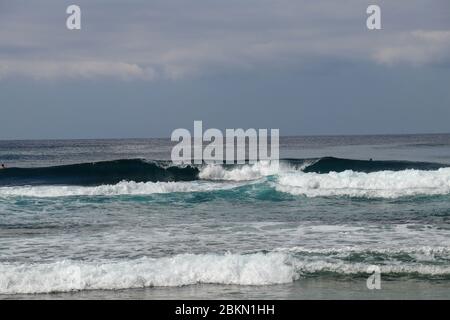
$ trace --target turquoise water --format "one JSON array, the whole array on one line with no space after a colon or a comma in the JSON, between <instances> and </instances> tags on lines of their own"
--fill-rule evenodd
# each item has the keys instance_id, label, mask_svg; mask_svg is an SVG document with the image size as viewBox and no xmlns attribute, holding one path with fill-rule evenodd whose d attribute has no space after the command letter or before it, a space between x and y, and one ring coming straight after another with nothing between
<instances>
[{"instance_id":1,"label":"turquoise water","mask_svg":"<svg viewBox=\"0 0 450 320\"><path fill-rule=\"evenodd\" d=\"M167 161L171 145L167 140L53 141L0 142L0 159L10 167L0 174L0 298L209 298L272 298L276 299L341 298L450 298L450 159L450 135L427 135L421 136L304 137L281 138L281 156L286 159L277 166L266 162L253 165L175 167ZM368 266L380 266L382 290L367 290Z\"/></svg>"}]
</instances>

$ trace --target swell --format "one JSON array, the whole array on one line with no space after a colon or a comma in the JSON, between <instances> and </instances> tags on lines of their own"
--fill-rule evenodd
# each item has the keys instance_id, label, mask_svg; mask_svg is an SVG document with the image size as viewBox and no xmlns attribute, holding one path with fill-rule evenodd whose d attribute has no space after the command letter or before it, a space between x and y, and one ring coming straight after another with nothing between
<instances>
[{"instance_id":1,"label":"swell","mask_svg":"<svg viewBox=\"0 0 450 320\"><path fill-rule=\"evenodd\" d=\"M437 163L423 162L382 160L362 160L346 159L331 157L324 157L306 167L303 171L308 173L309 172L319 173L340 172L351 170L357 172L363 172L367 173L381 171L399 171L411 169L420 170L436 170L443 167L449 167L446 165Z\"/></svg>"},{"instance_id":2,"label":"swell","mask_svg":"<svg viewBox=\"0 0 450 320\"><path fill-rule=\"evenodd\" d=\"M282 159L279 166L269 162L259 162L254 164L208 165L175 165L169 161L133 159L129 159L65 165L35 168L10 168L0 171L0 186L13 186L62 185L92 186L117 184L122 181L145 182L170 182L204 180L223 180L242 181L253 180L272 175L276 175L281 172L292 171L323 174L333 172L342 172L348 170L366 173L382 171L400 171L410 169L425 171L436 170L449 165L434 163L403 161L378 161L343 159L330 157L315 159Z\"/></svg>"},{"instance_id":3,"label":"swell","mask_svg":"<svg viewBox=\"0 0 450 320\"><path fill-rule=\"evenodd\" d=\"M32 185L92 185L115 184L121 181L150 182L188 181L197 180L199 169L191 166L174 166L166 161L152 161L148 162L140 159L128 159L126 160L120 160L57 166L37 168L10 168L0 171L0 185L5 186Z\"/></svg>"}]
</instances>

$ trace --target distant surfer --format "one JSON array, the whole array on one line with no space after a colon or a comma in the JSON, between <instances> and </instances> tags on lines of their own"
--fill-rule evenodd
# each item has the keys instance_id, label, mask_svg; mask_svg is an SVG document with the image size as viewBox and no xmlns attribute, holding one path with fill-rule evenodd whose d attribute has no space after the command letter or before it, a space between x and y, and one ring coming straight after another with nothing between
<instances>
[{"instance_id":1,"label":"distant surfer","mask_svg":"<svg viewBox=\"0 0 450 320\"><path fill-rule=\"evenodd\" d=\"M1 169L6 169L6 168L5 164L1 164Z\"/></svg>"}]
</instances>

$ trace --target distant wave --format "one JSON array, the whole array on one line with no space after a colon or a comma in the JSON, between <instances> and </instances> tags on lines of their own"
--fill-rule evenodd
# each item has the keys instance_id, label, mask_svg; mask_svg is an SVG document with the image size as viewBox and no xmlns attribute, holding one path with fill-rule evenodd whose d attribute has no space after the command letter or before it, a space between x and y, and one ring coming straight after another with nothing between
<instances>
[{"instance_id":1,"label":"distant wave","mask_svg":"<svg viewBox=\"0 0 450 320\"><path fill-rule=\"evenodd\" d=\"M11 168L0 171L0 196L56 197L61 196L137 195L159 193L184 192L201 192L214 191L237 186L246 182L259 180L279 192L310 197L325 196L337 196L394 198L404 196L450 194L450 168L440 164L402 161L369 161L331 158L315 159L284 159L278 164L266 161L251 164L237 165L174 165L169 161L121 160L38 168Z\"/></svg>"},{"instance_id":2,"label":"distant wave","mask_svg":"<svg viewBox=\"0 0 450 320\"><path fill-rule=\"evenodd\" d=\"M108 161L35 168L9 168L5 170L0 170L0 186L13 186L62 185L94 186L115 184L122 181L145 182L171 182L203 180L219 180L240 181L251 180L278 173L278 167L268 162L259 162L254 164L240 165L174 165L171 161L132 159ZM297 166L296 162L293 167Z\"/></svg>"},{"instance_id":3,"label":"distant wave","mask_svg":"<svg viewBox=\"0 0 450 320\"><path fill-rule=\"evenodd\" d=\"M423 162L401 161L396 161L388 160L390 161L362 160L344 159L332 157L324 157L303 169L304 172L324 173L335 172L342 172L347 170L351 170L357 172L365 172L365 173L381 171L398 171L410 169L423 170L435 170L444 167L449 167L446 165L435 163Z\"/></svg>"},{"instance_id":4,"label":"distant wave","mask_svg":"<svg viewBox=\"0 0 450 320\"><path fill-rule=\"evenodd\" d=\"M92 262L84 262L67 260L42 264L0 264L0 294L8 294L66 292L82 290L107 290L141 288L158 286L165 287L199 284L248 285L268 285L290 283L307 276L321 273L343 275L363 275L367 278L367 269L371 263L356 262L319 255L303 254L298 249L294 252L277 250L266 253L236 254L184 254L160 258L142 258L131 260ZM423 277L438 277L447 279L450 275L449 265L423 263L411 261L399 264L394 255L386 259L381 267L381 271L384 276L409 275ZM418 250L399 252L404 255L415 253Z\"/></svg>"}]
</instances>

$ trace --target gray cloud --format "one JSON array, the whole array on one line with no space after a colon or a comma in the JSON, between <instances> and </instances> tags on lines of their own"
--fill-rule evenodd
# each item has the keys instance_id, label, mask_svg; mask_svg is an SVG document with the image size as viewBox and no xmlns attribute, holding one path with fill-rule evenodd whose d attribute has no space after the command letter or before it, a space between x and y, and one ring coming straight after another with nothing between
<instances>
[{"instance_id":1,"label":"gray cloud","mask_svg":"<svg viewBox=\"0 0 450 320\"><path fill-rule=\"evenodd\" d=\"M423 0L379 1L382 8L383 30L371 32L365 29L365 9L370 2L355 0L341 1L257 0L224 1L208 0L135 1L129 4L122 1L58 1L45 0L31 6L24 0L1 3L0 23L0 79L17 76L38 79L110 77L120 79L139 79L143 80L178 79L204 74L225 72L235 70L257 70L263 68L288 68L292 66L301 67L334 59L392 65L397 63L426 64L440 63L450 57L449 22L441 19L439 9L449 9L447 0L433 0L436 8L431 12ZM73 2L82 7L82 31L65 30L65 8ZM430 23L415 26L411 21L418 20Z\"/></svg>"},{"instance_id":2,"label":"gray cloud","mask_svg":"<svg viewBox=\"0 0 450 320\"><path fill-rule=\"evenodd\" d=\"M393 44L379 48L375 53L373 57L377 62L390 65L398 63L408 63L416 65L445 62L450 56L450 30L435 30L431 31L417 30L412 32L395 36L396 40Z\"/></svg>"}]
</instances>

